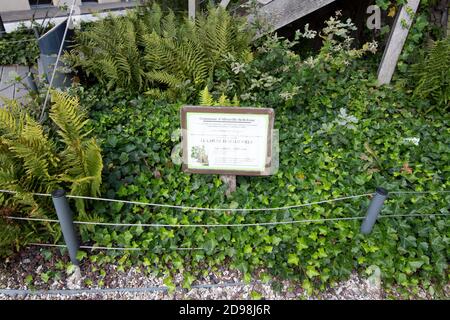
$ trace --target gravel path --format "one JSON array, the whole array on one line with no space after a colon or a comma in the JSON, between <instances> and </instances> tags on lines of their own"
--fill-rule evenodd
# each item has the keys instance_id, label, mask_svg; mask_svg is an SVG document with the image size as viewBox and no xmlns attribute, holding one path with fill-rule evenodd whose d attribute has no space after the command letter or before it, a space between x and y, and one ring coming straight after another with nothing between
<instances>
[{"instance_id":1,"label":"gravel path","mask_svg":"<svg viewBox=\"0 0 450 320\"><path fill-rule=\"evenodd\" d=\"M106 264L100 267L87 261L82 263L80 270L76 270L70 275L66 274L67 257L62 257L57 250L42 250L31 248L23 251L14 257L0 263L0 289L16 289L20 290L33 289L37 291L32 294L26 294L21 291L7 295L0 292L0 299L57 300L79 299L83 300L98 299L120 299L124 300L145 299L185 299L189 300L216 299L234 300L259 298L266 299L322 299L335 300L339 299L366 300L384 299L387 297L402 298L398 293L393 292L389 295L382 289L380 280L376 277L364 279L355 273L351 275L349 279L317 295L310 296L303 290L299 284L287 281L278 282L276 291L272 285L256 281L245 285L242 275L236 271L224 270L209 273L208 277L194 281L190 290L182 288L183 277L181 272L175 275L173 281L178 287L172 292L168 292L161 276L149 273L144 266L130 267L123 270L113 264ZM433 299L428 292L421 290L412 298L421 299ZM116 291L118 288L133 288L126 291ZM66 290L63 294L57 290ZM446 294L450 291L447 285ZM54 290L49 292L40 290Z\"/></svg>"}]
</instances>

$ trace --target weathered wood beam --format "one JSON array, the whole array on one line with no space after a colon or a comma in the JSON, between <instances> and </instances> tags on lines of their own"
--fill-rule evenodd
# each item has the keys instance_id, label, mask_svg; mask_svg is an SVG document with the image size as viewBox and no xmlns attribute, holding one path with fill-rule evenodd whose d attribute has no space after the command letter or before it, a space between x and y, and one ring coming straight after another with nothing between
<instances>
[{"instance_id":1,"label":"weathered wood beam","mask_svg":"<svg viewBox=\"0 0 450 320\"><path fill-rule=\"evenodd\" d=\"M196 15L196 13L199 9L199 0L188 0L188 14L190 19L194 20Z\"/></svg>"},{"instance_id":2,"label":"weathered wood beam","mask_svg":"<svg viewBox=\"0 0 450 320\"><path fill-rule=\"evenodd\" d=\"M325 6L335 1L336 0L273 0L269 2L267 0L263 1L268 3L261 7L260 12L264 14L269 22L275 30L280 28Z\"/></svg>"},{"instance_id":3,"label":"weathered wood beam","mask_svg":"<svg viewBox=\"0 0 450 320\"><path fill-rule=\"evenodd\" d=\"M232 0L222 0L219 5L224 8L226 8L230 2Z\"/></svg>"},{"instance_id":4,"label":"weathered wood beam","mask_svg":"<svg viewBox=\"0 0 450 320\"><path fill-rule=\"evenodd\" d=\"M396 18L388 40L386 48L383 55L381 63L378 70L378 84L381 85L390 83L396 67L399 58L409 32L413 20L413 16L417 11L420 1L421 0L408 0L407 4L401 8Z\"/></svg>"}]
</instances>

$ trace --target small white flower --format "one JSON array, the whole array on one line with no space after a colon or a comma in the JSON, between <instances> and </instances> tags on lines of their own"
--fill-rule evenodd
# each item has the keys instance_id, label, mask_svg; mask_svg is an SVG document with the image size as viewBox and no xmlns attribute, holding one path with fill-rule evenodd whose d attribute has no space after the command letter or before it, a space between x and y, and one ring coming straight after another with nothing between
<instances>
[{"instance_id":1,"label":"small white flower","mask_svg":"<svg viewBox=\"0 0 450 320\"><path fill-rule=\"evenodd\" d=\"M403 142L407 143L411 143L417 146L419 145L420 139L421 138L415 137L407 137L409 138L405 138L404 137Z\"/></svg>"},{"instance_id":2,"label":"small white flower","mask_svg":"<svg viewBox=\"0 0 450 320\"><path fill-rule=\"evenodd\" d=\"M317 33L317 31L309 29L309 23L305 25L305 28L303 33L298 30L297 29L296 35L307 39L314 39L316 37Z\"/></svg>"},{"instance_id":3,"label":"small white flower","mask_svg":"<svg viewBox=\"0 0 450 320\"><path fill-rule=\"evenodd\" d=\"M231 64L232 71L236 74L238 74L242 72L243 74L246 65L243 63L242 63L235 62Z\"/></svg>"},{"instance_id":4,"label":"small white flower","mask_svg":"<svg viewBox=\"0 0 450 320\"><path fill-rule=\"evenodd\" d=\"M347 110L345 108L341 108L338 116L336 120L335 118L335 123L337 123L339 125L344 126L349 129L356 130L356 126L354 124L358 123L359 120L354 116L350 115L347 114Z\"/></svg>"},{"instance_id":5,"label":"small white flower","mask_svg":"<svg viewBox=\"0 0 450 320\"><path fill-rule=\"evenodd\" d=\"M311 56L304 61L304 62L307 66L311 67L311 68L315 66L318 60L319 59L316 59Z\"/></svg>"},{"instance_id":6,"label":"small white flower","mask_svg":"<svg viewBox=\"0 0 450 320\"><path fill-rule=\"evenodd\" d=\"M242 101L249 100L251 98L251 94L249 93L244 93L246 94L242 94L240 97Z\"/></svg>"}]
</instances>

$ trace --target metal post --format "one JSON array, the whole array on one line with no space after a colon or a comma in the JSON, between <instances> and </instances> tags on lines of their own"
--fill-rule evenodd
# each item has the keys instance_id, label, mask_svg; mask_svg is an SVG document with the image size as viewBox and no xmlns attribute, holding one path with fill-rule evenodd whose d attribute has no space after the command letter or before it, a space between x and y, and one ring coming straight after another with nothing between
<instances>
[{"instance_id":1,"label":"metal post","mask_svg":"<svg viewBox=\"0 0 450 320\"><path fill-rule=\"evenodd\" d=\"M367 215L364 221L361 226L361 233L366 234L370 234L382 208L383 204L386 199L388 195L388 191L382 188L377 188L374 198L372 200L368 210Z\"/></svg>"},{"instance_id":2,"label":"metal post","mask_svg":"<svg viewBox=\"0 0 450 320\"><path fill-rule=\"evenodd\" d=\"M52 198L53 202L61 227L63 235L69 254L71 260L74 265L80 265L76 257L79 248L79 244L75 230L73 222L73 214L68 203L64 190L57 190L52 193Z\"/></svg>"}]
</instances>

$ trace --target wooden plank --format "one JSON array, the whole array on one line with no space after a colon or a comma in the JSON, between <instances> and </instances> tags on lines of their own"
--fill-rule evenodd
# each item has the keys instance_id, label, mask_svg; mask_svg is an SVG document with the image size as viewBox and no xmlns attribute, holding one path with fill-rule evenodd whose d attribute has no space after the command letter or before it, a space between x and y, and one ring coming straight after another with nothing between
<instances>
[{"instance_id":1,"label":"wooden plank","mask_svg":"<svg viewBox=\"0 0 450 320\"><path fill-rule=\"evenodd\" d=\"M224 8L226 8L230 2L232 0L222 0L219 5Z\"/></svg>"},{"instance_id":2,"label":"wooden plank","mask_svg":"<svg viewBox=\"0 0 450 320\"><path fill-rule=\"evenodd\" d=\"M25 102L25 99L24 99L28 92L28 89L24 84L26 80L25 79L27 76L30 70L28 66L24 66L18 65L16 71L17 73L23 80L15 85L14 95L14 99L16 99L21 103Z\"/></svg>"},{"instance_id":3,"label":"wooden plank","mask_svg":"<svg viewBox=\"0 0 450 320\"><path fill-rule=\"evenodd\" d=\"M260 9L260 12L265 15L269 23L273 26L274 30L276 30L305 16L335 1L336 0L301 0L303 1L295 0L274 0L269 2Z\"/></svg>"},{"instance_id":4,"label":"wooden plank","mask_svg":"<svg viewBox=\"0 0 450 320\"><path fill-rule=\"evenodd\" d=\"M412 18L407 11L416 14L420 1L421 0L408 0L407 4L403 6L397 15L384 52L381 63L378 70L378 85L389 84L396 68L397 63L410 29L412 22ZM405 9L409 6L409 10Z\"/></svg>"},{"instance_id":5,"label":"wooden plank","mask_svg":"<svg viewBox=\"0 0 450 320\"><path fill-rule=\"evenodd\" d=\"M196 13L199 9L199 0L188 0L188 14L190 19L194 20L196 15Z\"/></svg>"},{"instance_id":6,"label":"wooden plank","mask_svg":"<svg viewBox=\"0 0 450 320\"><path fill-rule=\"evenodd\" d=\"M1 83L3 71L3 66L0 66L0 85ZM1 97L2 97L2 93L0 90L0 107L2 107L3 103Z\"/></svg>"},{"instance_id":7,"label":"wooden plank","mask_svg":"<svg viewBox=\"0 0 450 320\"><path fill-rule=\"evenodd\" d=\"M14 77L16 68L15 66L3 66L3 70L2 75L0 82L0 96L5 98L12 99L14 96L14 86L13 81L10 80L15 78Z\"/></svg>"}]
</instances>

